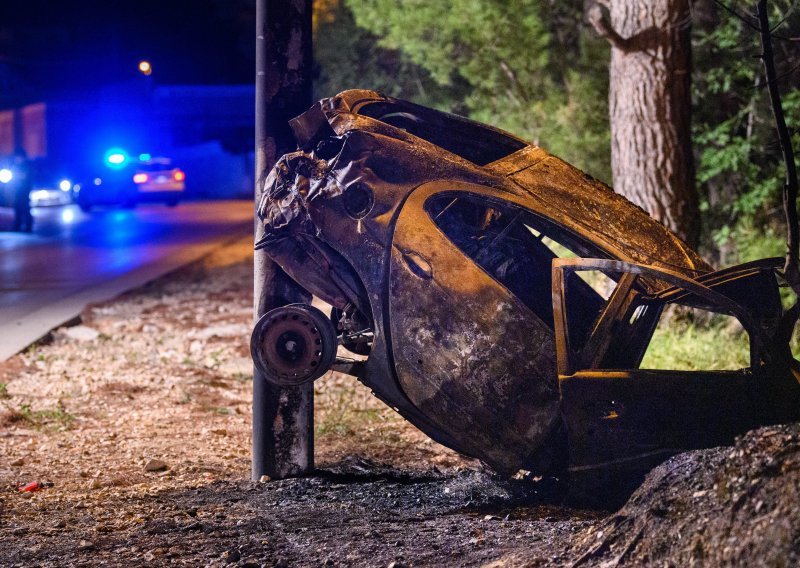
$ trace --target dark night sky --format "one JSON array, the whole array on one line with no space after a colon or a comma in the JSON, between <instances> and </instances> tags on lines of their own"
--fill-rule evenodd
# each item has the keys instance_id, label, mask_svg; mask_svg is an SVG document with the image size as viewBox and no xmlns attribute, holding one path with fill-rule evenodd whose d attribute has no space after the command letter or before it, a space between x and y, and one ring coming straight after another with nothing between
<instances>
[{"instance_id":1,"label":"dark night sky","mask_svg":"<svg viewBox=\"0 0 800 568\"><path fill-rule=\"evenodd\" d=\"M76 1L2 0L0 4L0 72L22 84L29 96L46 98L70 92L77 92L136 77L138 60L147 59L153 63L153 80L158 84L231 84L252 82L254 75L253 44L255 0L141 0L133 2L84 0Z\"/></svg>"}]
</instances>

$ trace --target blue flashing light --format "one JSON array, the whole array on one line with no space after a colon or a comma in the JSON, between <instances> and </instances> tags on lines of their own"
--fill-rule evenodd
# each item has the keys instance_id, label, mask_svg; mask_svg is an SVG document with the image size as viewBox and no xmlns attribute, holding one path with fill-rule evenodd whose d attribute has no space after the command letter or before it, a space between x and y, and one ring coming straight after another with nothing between
<instances>
[{"instance_id":1,"label":"blue flashing light","mask_svg":"<svg viewBox=\"0 0 800 568\"><path fill-rule=\"evenodd\" d=\"M0 183L8 184L13 178L13 174L11 170L6 168L2 168L4 169L0 169Z\"/></svg>"},{"instance_id":2,"label":"blue flashing light","mask_svg":"<svg viewBox=\"0 0 800 568\"><path fill-rule=\"evenodd\" d=\"M127 152L119 148L112 148L106 152L104 159L107 166L113 169L119 169L125 167L129 159Z\"/></svg>"},{"instance_id":3,"label":"blue flashing light","mask_svg":"<svg viewBox=\"0 0 800 568\"><path fill-rule=\"evenodd\" d=\"M72 188L72 184L70 180L66 179L62 179L59 183L59 187L62 191L66 192L71 190Z\"/></svg>"},{"instance_id":4,"label":"blue flashing light","mask_svg":"<svg viewBox=\"0 0 800 568\"><path fill-rule=\"evenodd\" d=\"M139 155L139 160L144 162L145 161L149 161L152 159L152 155L148 153L143 153Z\"/></svg>"}]
</instances>

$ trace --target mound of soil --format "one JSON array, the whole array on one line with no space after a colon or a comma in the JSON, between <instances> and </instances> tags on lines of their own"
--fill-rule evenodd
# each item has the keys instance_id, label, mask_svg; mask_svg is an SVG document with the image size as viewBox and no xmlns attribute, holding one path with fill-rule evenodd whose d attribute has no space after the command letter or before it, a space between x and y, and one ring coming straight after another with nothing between
<instances>
[{"instance_id":1,"label":"mound of soil","mask_svg":"<svg viewBox=\"0 0 800 568\"><path fill-rule=\"evenodd\" d=\"M738 438L734 447L724 447L686 453L674 457L652 471L622 509L580 535L578 545L584 549L573 565L630 566L654 565L663 566L800 566L800 424L791 424L761 428Z\"/></svg>"}]
</instances>

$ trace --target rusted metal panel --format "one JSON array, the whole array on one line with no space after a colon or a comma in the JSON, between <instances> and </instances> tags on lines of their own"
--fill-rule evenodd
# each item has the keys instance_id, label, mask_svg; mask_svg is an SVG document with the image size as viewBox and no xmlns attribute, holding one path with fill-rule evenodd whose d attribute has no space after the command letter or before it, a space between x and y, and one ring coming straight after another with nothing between
<instances>
[{"instance_id":1,"label":"rusted metal panel","mask_svg":"<svg viewBox=\"0 0 800 568\"><path fill-rule=\"evenodd\" d=\"M499 468L516 470L549 433L558 416L558 386L555 371L555 351L551 330L521 301L485 272L474 269L474 262L463 253L439 230L423 207L429 192L418 190L407 201L397 220L391 252L389 303L390 325L396 372L403 391L417 408L457 439L464 453L481 456Z\"/></svg>"},{"instance_id":2,"label":"rusted metal panel","mask_svg":"<svg viewBox=\"0 0 800 568\"><path fill-rule=\"evenodd\" d=\"M348 91L320 102L291 122L299 150L284 156L268 177L258 209L265 235L257 244L303 287L370 329L358 331L359 349L369 347L369 358L359 366L340 362L388 404L437 441L482 460L501 472L542 467L554 444L568 447L572 472L619 469L682 449L716 443L754 424L796 416L799 407L779 400L798 400L777 287L774 266L764 263L716 273L685 243L613 190L545 151L494 128L368 91ZM688 375L637 369L664 305L681 303L734 315L744 324L752 339L751 367L737 373ZM608 299L572 273L588 267L613 277L614 291ZM339 343L354 345L353 330L339 328ZM697 435L704 415L713 419L702 436ZM607 403L623 404L625 411L603 409ZM778 378L758 384L752 381L767 375ZM726 403L711 409L716 399Z\"/></svg>"}]
</instances>

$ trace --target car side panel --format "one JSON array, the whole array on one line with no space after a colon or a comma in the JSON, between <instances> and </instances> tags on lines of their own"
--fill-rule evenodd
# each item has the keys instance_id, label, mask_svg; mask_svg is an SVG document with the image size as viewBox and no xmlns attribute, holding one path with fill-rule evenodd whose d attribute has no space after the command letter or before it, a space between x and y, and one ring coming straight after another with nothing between
<instances>
[{"instance_id":1,"label":"car side panel","mask_svg":"<svg viewBox=\"0 0 800 568\"><path fill-rule=\"evenodd\" d=\"M543 442L557 421L559 395L556 374L554 338L552 331L509 291L484 272L440 231L423 207L429 192L416 190L400 212L393 238L390 264L390 326L395 367L400 385L413 404L457 442L461 451L479 458L502 471L515 471Z\"/></svg>"}]
</instances>

